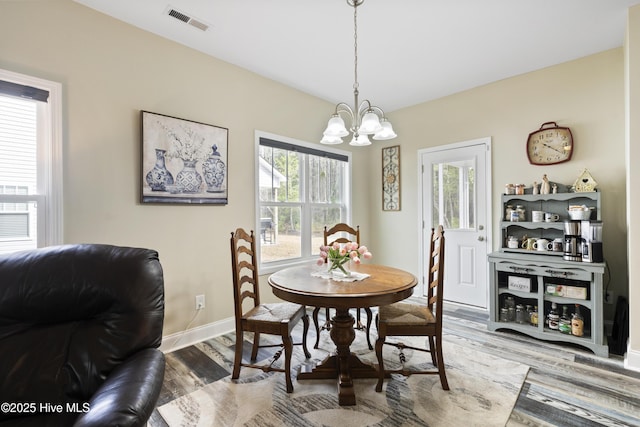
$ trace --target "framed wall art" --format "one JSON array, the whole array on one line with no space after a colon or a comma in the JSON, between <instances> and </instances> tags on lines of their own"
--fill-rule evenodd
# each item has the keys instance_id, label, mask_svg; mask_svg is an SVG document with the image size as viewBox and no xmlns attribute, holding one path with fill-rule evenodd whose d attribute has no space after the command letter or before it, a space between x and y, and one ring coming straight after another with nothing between
<instances>
[{"instance_id":1,"label":"framed wall art","mask_svg":"<svg viewBox=\"0 0 640 427\"><path fill-rule=\"evenodd\" d=\"M382 207L383 211L400 211L400 146L394 146L382 148Z\"/></svg>"},{"instance_id":2,"label":"framed wall art","mask_svg":"<svg viewBox=\"0 0 640 427\"><path fill-rule=\"evenodd\" d=\"M226 205L228 201L228 129L208 124L182 119L141 110L142 138L142 187L141 198L143 203L215 204Z\"/></svg>"}]
</instances>

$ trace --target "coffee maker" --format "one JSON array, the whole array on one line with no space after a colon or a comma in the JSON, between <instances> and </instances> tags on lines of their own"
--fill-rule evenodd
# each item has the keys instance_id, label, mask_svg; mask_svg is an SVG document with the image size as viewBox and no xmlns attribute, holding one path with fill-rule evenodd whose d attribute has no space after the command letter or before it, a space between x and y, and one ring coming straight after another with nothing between
<instances>
[{"instance_id":1,"label":"coffee maker","mask_svg":"<svg viewBox=\"0 0 640 427\"><path fill-rule=\"evenodd\" d=\"M581 221L581 256L583 262L603 262L604 258L603 256L602 235L602 221Z\"/></svg>"},{"instance_id":2,"label":"coffee maker","mask_svg":"<svg viewBox=\"0 0 640 427\"><path fill-rule=\"evenodd\" d=\"M564 236L563 259L569 261L582 261L581 242L581 221L577 220L566 220L564 223Z\"/></svg>"}]
</instances>

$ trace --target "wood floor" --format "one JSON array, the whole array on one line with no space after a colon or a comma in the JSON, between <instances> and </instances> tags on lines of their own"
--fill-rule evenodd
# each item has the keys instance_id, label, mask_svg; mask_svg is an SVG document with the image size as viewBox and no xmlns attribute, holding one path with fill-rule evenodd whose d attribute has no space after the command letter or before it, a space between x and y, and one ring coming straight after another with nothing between
<instances>
[{"instance_id":1,"label":"wood floor","mask_svg":"<svg viewBox=\"0 0 640 427\"><path fill-rule=\"evenodd\" d=\"M531 366L507 426L580 426L640 426L640 373L625 370L621 356L612 355L608 358L596 357L592 352L577 346L555 344L538 340L513 332L502 331L490 332L486 329L487 311L447 304L445 308L444 333L463 337L469 346L477 348L479 352L487 352ZM158 406L228 375L228 371L216 363L195 345L167 354L167 371ZM149 425L161 427L167 425L155 410ZM315 333L309 331L309 343L315 342ZM372 340L376 332L372 330Z\"/></svg>"}]
</instances>

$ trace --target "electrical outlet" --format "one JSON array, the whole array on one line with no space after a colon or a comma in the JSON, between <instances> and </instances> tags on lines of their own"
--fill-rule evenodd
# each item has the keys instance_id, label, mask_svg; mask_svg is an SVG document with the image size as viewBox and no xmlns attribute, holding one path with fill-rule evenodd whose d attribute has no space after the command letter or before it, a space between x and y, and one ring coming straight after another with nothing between
<instances>
[{"instance_id":1,"label":"electrical outlet","mask_svg":"<svg viewBox=\"0 0 640 427\"><path fill-rule=\"evenodd\" d=\"M607 304L613 304L614 302L615 295L613 291L609 290L610 291L606 291L604 297L604 303Z\"/></svg>"},{"instance_id":2,"label":"electrical outlet","mask_svg":"<svg viewBox=\"0 0 640 427\"><path fill-rule=\"evenodd\" d=\"M203 294L199 294L201 295L196 295L195 300L195 306L196 310L200 310L205 308L205 295Z\"/></svg>"}]
</instances>

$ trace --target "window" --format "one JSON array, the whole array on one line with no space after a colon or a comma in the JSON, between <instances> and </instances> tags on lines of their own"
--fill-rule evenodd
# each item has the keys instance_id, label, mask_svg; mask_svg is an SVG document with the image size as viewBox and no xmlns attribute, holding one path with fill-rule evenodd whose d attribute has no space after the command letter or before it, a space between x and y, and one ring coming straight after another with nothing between
<instances>
[{"instance_id":1,"label":"window","mask_svg":"<svg viewBox=\"0 0 640 427\"><path fill-rule=\"evenodd\" d=\"M264 133L256 133L257 150L256 173L257 214L256 223L261 271L309 259L318 254L322 243L324 226L350 221L350 153L338 150L320 149L315 145Z\"/></svg>"},{"instance_id":2,"label":"window","mask_svg":"<svg viewBox=\"0 0 640 427\"><path fill-rule=\"evenodd\" d=\"M447 229L475 229L475 164L473 160L464 160L455 162L433 164L432 176L433 188L433 209L432 216L433 222L432 226L436 227L441 224Z\"/></svg>"},{"instance_id":3,"label":"window","mask_svg":"<svg viewBox=\"0 0 640 427\"><path fill-rule=\"evenodd\" d=\"M61 243L62 234L61 141L60 97L61 89L59 84L0 69L0 253L28 249Z\"/></svg>"}]
</instances>

